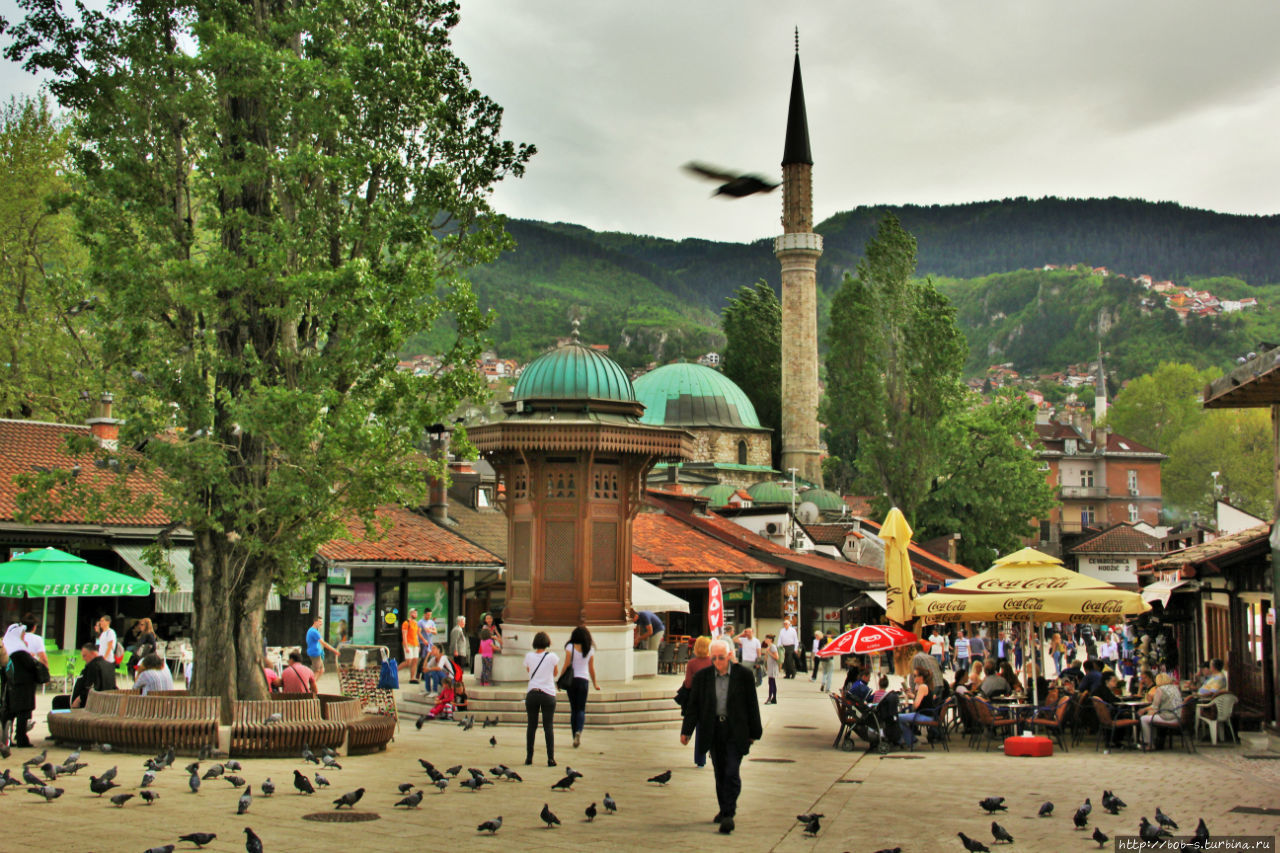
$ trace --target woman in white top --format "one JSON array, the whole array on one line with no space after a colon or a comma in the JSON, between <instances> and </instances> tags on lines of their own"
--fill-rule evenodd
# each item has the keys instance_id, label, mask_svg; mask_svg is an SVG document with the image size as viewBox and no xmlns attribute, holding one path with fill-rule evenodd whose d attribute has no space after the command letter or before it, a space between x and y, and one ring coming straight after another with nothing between
<instances>
[{"instance_id":1,"label":"woman in white top","mask_svg":"<svg viewBox=\"0 0 1280 853\"><path fill-rule=\"evenodd\" d=\"M576 749L580 744L581 734L585 724L585 707L588 696L588 682L599 690L594 664L594 644L589 630L583 626L579 626L573 630L565 647L566 657L562 669L557 672L557 679L568 667L572 666L573 680L568 692L571 709L571 730L573 734L573 745Z\"/></svg>"},{"instance_id":2,"label":"woman in white top","mask_svg":"<svg viewBox=\"0 0 1280 853\"><path fill-rule=\"evenodd\" d=\"M556 689L555 680L559 659L555 654L549 652L550 638L546 632L539 631L533 639L533 651L526 654L524 662L529 678L525 702L528 719L526 765L532 764L534 744L539 712L542 714L545 740L549 766L555 767L554 752L553 719L556 703Z\"/></svg>"}]
</instances>

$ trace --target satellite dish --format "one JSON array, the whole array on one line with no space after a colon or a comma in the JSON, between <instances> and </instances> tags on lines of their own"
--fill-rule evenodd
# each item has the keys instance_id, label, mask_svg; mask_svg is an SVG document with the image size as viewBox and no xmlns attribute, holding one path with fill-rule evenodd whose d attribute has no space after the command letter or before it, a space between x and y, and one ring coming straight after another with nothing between
<instances>
[{"instance_id":1,"label":"satellite dish","mask_svg":"<svg viewBox=\"0 0 1280 853\"><path fill-rule=\"evenodd\" d=\"M800 503L796 510L796 516L801 523L808 524L818 523L820 516L820 511L816 503L809 501L805 501Z\"/></svg>"}]
</instances>

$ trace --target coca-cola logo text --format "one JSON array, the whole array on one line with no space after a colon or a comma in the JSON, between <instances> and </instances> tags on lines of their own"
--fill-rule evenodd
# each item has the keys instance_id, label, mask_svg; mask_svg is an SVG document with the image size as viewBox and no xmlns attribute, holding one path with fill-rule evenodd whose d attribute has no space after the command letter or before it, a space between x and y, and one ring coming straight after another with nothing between
<instances>
[{"instance_id":1,"label":"coca-cola logo text","mask_svg":"<svg viewBox=\"0 0 1280 853\"><path fill-rule=\"evenodd\" d=\"M1051 590L1064 589L1068 588L1069 579L1044 577L1024 580L997 578L986 579L978 582L977 589L982 590L1015 592L1016 591Z\"/></svg>"}]
</instances>

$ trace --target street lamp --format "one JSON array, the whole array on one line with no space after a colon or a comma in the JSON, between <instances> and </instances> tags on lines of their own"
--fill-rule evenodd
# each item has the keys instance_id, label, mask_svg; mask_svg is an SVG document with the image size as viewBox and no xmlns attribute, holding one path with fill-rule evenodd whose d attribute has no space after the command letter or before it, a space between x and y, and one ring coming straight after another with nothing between
<instances>
[{"instance_id":1,"label":"street lamp","mask_svg":"<svg viewBox=\"0 0 1280 853\"><path fill-rule=\"evenodd\" d=\"M1214 482L1214 491L1215 495L1220 494L1220 488L1218 481L1221 472L1216 470L1209 472L1213 478Z\"/></svg>"}]
</instances>

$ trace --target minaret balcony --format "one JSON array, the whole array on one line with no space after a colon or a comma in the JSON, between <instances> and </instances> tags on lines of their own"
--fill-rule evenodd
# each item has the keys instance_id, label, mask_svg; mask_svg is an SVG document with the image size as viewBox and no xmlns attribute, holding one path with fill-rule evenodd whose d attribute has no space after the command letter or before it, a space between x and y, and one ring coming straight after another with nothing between
<instances>
[{"instance_id":1,"label":"minaret balcony","mask_svg":"<svg viewBox=\"0 0 1280 853\"><path fill-rule=\"evenodd\" d=\"M823 239L821 235L809 232L801 233L785 233L775 238L774 245L774 254L794 250L809 251L821 253L823 249Z\"/></svg>"}]
</instances>

